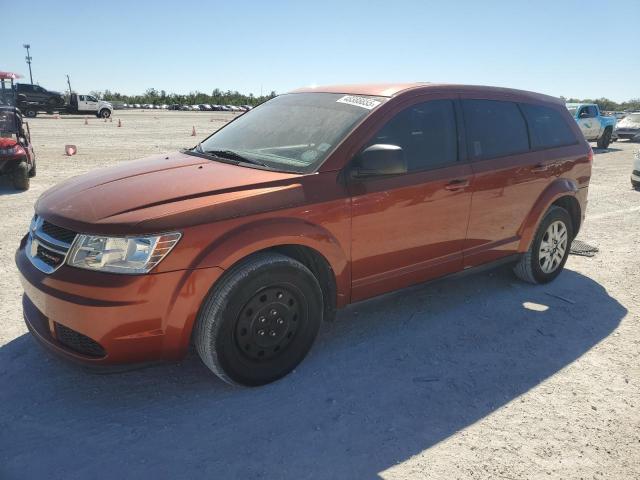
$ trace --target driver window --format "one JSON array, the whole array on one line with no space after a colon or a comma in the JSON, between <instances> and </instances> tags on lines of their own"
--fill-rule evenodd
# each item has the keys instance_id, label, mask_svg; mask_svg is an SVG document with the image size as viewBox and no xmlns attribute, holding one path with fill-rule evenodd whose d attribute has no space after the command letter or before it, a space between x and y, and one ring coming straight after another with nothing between
<instances>
[{"instance_id":1,"label":"driver window","mask_svg":"<svg viewBox=\"0 0 640 480\"><path fill-rule=\"evenodd\" d=\"M388 144L400 146L403 150L409 171L417 171L438 168L457 163L457 132L454 107L452 100L434 100L412 106L399 113L380 129L376 135L369 141L365 148L374 144Z\"/></svg>"},{"instance_id":2,"label":"driver window","mask_svg":"<svg viewBox=\"0 0 640 480\"><path fill-rule=\"evenodd\" d=\"M97 101L95 97L91 96L87 96L87 101L97 102L95 101Z\"/></svg>"}]
</instances>

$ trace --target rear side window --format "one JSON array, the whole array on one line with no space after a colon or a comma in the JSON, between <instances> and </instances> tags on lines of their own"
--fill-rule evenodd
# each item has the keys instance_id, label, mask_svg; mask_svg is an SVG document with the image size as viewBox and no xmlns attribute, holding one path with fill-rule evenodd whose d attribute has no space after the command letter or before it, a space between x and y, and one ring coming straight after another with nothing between
<instances>
[{"instance_id":1,"label":"rear side window","mask_svg":"<svg viewBox=\"0 0 640 480\"><path fill-rule=\"evenodd\" d=\"M368 146L375 144L390 144L402 147L406 158L409 171L417 171L438 168L457 163L457 133L455 113L452 100L434 100L412 106L400 112L381 128L369 143Z\"/></svg>"},{"instance_id":2,"label":"rear side window","mask_svg":"<svg viewBox=\"0 0 640 480\"><path fill-rule=\"evenodd\" d=\"M527 152L529 148L529 139L525 121L517 105L513 102L488 100L462 100L466 130L467 142L469 153L472 159L477 160L504 156Z\"/></svg>"},{"instance_id":3,"label":"rear side window","mask_svg":"<svg viewBox=\"0 0 640 480\"><path fill-rule=\"evenodd\" d=\"M551 148L576 144L577 140L573 132L561 114L556 110L552 108L544 106L527 104L520 104L529 126L532 148L537 149Z\"/></svg>"}]
</instances>

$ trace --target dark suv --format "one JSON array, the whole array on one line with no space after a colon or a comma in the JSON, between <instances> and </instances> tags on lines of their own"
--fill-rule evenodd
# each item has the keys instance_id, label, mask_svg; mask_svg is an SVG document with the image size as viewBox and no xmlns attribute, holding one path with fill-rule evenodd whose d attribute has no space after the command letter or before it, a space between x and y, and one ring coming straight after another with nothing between
<instances>
[{"instance_id":1,"label":"dark suv","mask_svg":"<svg viewBox=\"0 0 640 480\"><path fill-rule=\"evenodd\" d=\"M17 84L16 86L18 95L25 95L25 101L29 103L35 103L47 107L61 107L65 102L63 95L59 92L49 91L39 85L27 84Z\"/></svg>"}]
</instances>

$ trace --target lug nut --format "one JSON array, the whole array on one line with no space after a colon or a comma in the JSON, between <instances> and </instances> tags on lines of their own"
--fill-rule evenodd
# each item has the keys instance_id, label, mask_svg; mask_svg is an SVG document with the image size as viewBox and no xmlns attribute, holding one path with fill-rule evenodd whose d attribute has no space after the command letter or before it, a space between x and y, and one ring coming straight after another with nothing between
<instances>
[{"instance_id":1,"label":"lug nut","mask_svg":"<svg viewBox=\"0 0 640 480\"><path fill-rule=\"evenodd\" d=\"M277 297L278 299L282 299L283 297L283 293L279 292L277 295Z\"/></svg>"},{"instance_id":2,"label":"lug nut","mask_svg":"<svg viewBox=\"0 0 640 480\"><path fill-rule=\"evenodd\" d=\"M272 330L272 331L269 332L269 334L271 337L275 337L276 336L276 332Z\"/></svg>"},{"instance_id":3,"label":"lug nut","mask_svg":"<svg viewBox=\"0 0 640 480\"><path fill-rule=\"evenodd\" d=\"M264 330L260 330L256 333L258 333L258 335L263 336L265 335L265 331Z\"/></svg>"},{"instance_id":4,"label":"lug nut","mask_svg":"<svg viewBox=\"0 0 640 480\"><path fill-rule=\"evenodd\" d=\"M276 316L277 315L277 311L274 309L273 308L270 312L270 313L272 316Z\"/></svg>"},{"instance_id":5,"label":"lug nut","mask_svg":"<svg viewBox=\"0 0 640 480\"><path fill-rule=\"evenodd\" d=\"M259 317L259 321L260 323L264 323L266 322L266 318L264 316L260 316L262 317Z\"/></svg>"},{"instance_id":6,"label":"lug nut","mask_svg":"<svg viewBox=\"0 0 640 480\"><path fill-rule=\"evenodd\" d=\"M277 321L278 324L281 325L285 322L284 321L282 318L278 318Z\"/></svg>"}]
</instances>

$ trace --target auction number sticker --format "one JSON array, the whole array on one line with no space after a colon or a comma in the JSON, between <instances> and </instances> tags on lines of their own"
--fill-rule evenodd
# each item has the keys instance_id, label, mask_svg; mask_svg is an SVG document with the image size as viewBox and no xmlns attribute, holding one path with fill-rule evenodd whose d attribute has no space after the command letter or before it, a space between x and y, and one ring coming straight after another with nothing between
<instances>
[{"instance_id":1,"label":"auction number sticker","mask_svg":"<svg viewBox=\"0 0 640 480\"><path fill-rule=\"evenodd\" d=\"M342 103L356 106L364 108L370 110L378 106L381 102L370 98L358 96L348 95L342 97L335 102Z\"/></svg>"}]
</instances>

